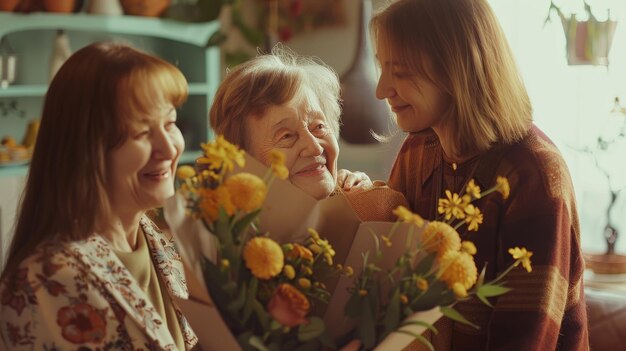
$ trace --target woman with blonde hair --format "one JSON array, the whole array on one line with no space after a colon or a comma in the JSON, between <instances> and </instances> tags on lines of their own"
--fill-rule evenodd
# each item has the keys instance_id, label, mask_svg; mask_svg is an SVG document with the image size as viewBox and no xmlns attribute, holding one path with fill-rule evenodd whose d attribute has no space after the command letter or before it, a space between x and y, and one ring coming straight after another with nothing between
<instances>
[{"instance_id":1,"label":"woman with blonde hair","mask_svg":"<svg viewBox=\"0 0 626 351\"><path fill-rule=\"evenodd\" d=\"M181 262L173 242L164 236L145 214L148 209L162 206L165 200L174 194L173 176L184 147L182 136L176 125L176 109L187 99L188 85L182 73L171 64L122 44L100 43L90 45L74 53L56 74L47 92L39 132L13 240L0 284L0 348L12 350L78 350L97 349L136 350L140 349L189 350L195 345L197 338L173 301L174 297L186 298L188 294Z\"/></svg>"},{"instance_id":2,"label":"woman with blonde hair","mask_svg":"<svg viewBox=\"0 0 626 351\"><path fill-rule=\"evenodd\" d=\"M578 221L572 184L566 165L555 145L532 122L531 104L508 45L494 14L486 0L398 0L390 3L373 17L371 26L381 73L376 92L378 98L387 100L401 129L409 133L396 159L390 178L390 186L405 195L414 211L431 220L436 218L438 201L446 189L461 194L471 178L484 189L494 185L498 176L507 177L510 183L510 194L507 199L491 196L478 200L476 206L482 210L480 230L464 234L464 239L473 241L477 247L476 264L480 267L487 263L485 280L490 280L512 263L506 248L521 246L534 252L532 273L513 271L507 276L507 286L513 290L493 301L493 309L473 300L457 304L458 310L481 329L476 329L447 320L438 321L439 335L429 335L437 350L588 350L588 338L582 275L584 267L580 247ZM412 349L420 349L415 342Z\"/></svg>"}]
</instances>

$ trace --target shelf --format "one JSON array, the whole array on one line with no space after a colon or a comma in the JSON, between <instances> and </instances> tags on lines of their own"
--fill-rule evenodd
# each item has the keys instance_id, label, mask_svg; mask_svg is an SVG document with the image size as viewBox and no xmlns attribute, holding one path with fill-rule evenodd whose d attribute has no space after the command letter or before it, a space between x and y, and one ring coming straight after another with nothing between
<instances>
[{"instance_id":1,"label":"shelf","mask_svg":"<svg viewBox=\"0 0 626 351\"><path fill-rule=\"evenodd\" d=\"M28 172L29 166L28 164L26 165L15 166L5 167L0 167L0 178L6 177L17 176L26 176ZM203 152L195 150L196 151L188 151L184 152L180 159L179 164L193 164L197 158L201 156Z\"/></svg>"},{"instance_id":2,"label":"shelf","mask_svg":"<svg viewBox=\"0 0 626 351\"><path fill-rule=\"evenodd\" d=\"M19 166L0 167L0 178L4 177L21 176L26 176L28 172L29 166L27 165L21 165Z\"/></svg>"},{"instance_id":3,"label":"shelf","mask_svg":"<svg viewBox=\"0 0 626 351\"><path fill-rule=\"evenodd\" d=\"M0 88L0 98L8 98L31 97L41 97L45 95L47 90L47 85L14 85L4 88ZM190 83L189 86L189 95L207 95L210 91L208 85L204 83Z\"/></svg>"},{"instance_id":4,"label":"shelf","mask_svg":"<svg viewBox=\"0 0 626 351\"><path fill-rule=\"evenodd\" d=\"M84 13L70 14L36 13L29 14L9 13L0 13L0 37L8 33L23 31L54 29L60 29L80 31L92 31L157 37L192 44L197 46L204 47L210 38L219 28L219 23L215 21L202 23L190 23L158 18L131 16L109 16L93 15Z\"/></svg>"}]
</instances>

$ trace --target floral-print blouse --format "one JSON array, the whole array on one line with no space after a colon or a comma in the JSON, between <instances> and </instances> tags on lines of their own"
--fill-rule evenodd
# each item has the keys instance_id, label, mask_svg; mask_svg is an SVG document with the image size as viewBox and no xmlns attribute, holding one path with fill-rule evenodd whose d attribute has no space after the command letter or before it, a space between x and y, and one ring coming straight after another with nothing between
<instances>
[{"instance_id":1,"label":"floral-print blouse","mask_svg":"<svg viewBox=\"0 0 626 351\"><path fill-rule=\"evenodd\" d=\"M69 351L144 350L160 350L175 351L176 347L168 328L130 273L114 253L109 243L102 236L94 235L85 240L62 244L52 240L43 243L37 250L21 263L17 271L0 285L0 350L65 350ZM140 223L145 233L153 262L158 274L171 296L186 299L188 294L181 261L172 241L166 239L149 219L143 217ZM187 351L191 349L198 340L180 310L176 308Z\"/></svg>"}]
</instances>

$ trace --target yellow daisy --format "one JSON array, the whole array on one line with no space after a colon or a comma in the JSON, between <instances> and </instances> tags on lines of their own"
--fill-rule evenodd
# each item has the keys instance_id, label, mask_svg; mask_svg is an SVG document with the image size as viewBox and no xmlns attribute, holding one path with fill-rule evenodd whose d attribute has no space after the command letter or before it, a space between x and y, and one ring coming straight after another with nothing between
<instances>
[{"instance_id":1,"label":"yellow daisy","mask_svg":"<svg viewBox=\"0 0 626 351\"><path fill-rule=\"evenodd\" d=\"M503 198L506 199L509 197L510 193L510 186L507 178L505 177L498 176L497 179L497 191L502 194Z\"/></svg>"},{"instance_id":2,"label":"yellow daisy","mask_svg":"<svg viewBox=\"0 0 626 351\"><path fill-rule=\"evenodd\" d=\"M532 257L533 253L524 248L514 247L516 248L510 248L508 251L516 261L515 265L517 266L521 262L523 267L529 272L532 272L531 260L529 259Z\"/></svg>"},{"instance_id":3,"label":"yellow daisy","mask_svg":"<svg viewBox=\"0 0 626 351\"><path fill-rule=\"evenodd\" d=\"M466 189L466 193L470 195L473 199L480 199L481 197L481 191L480 187L476 184L475 183L474 179L471 179L467 185Z\"/></svg>"},{"instance_id":4,"label":"yellow daisy","mask_svg":"<svg viewBox=\"0 0 626 351\"><path fill-rule=\"evenodd\" d=\"M465 212L466 216L465 221L468 225L468 231L478 231L479 224L483 224L483 215L478 208L471 204L468 204L465 208Z\"/></svg>"},{"instance_id":5,"label":"yellow daisy","mask_svg":"<svg viewBox=\"0 0 626 351\"><path fill-rule=\"evenodd\" d=\"M459 219L465 218L465 208L469 203L470 198L465 196L462 197L455 193L451 193L448 189L445 192L447 198L443 198L439 199L438 206L438 213L446 215L445 216L446 221L452 217Z\"/></svg>"}]
</instances>

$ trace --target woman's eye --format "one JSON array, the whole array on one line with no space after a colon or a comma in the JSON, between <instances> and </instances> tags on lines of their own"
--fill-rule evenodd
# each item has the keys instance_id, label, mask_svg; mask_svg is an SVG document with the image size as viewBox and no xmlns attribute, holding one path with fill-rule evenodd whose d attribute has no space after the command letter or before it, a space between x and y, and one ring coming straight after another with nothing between
<instances>
[{"instance_id":1,"label":"woman's eye","mask_svg":"<svg viewBox=\"0 0 626 351\"><path fill-rule=\"evenodd\" d=\"M328 129L326 125L322 123L319 124L315 126L314 127L311 132L316 135L324 135L327 133L327 129Z\"/></svg>"},{"instance_id":2,"label":"woman's eye","mask_svg":"<svg viewBox=\"0 0 626 351\"><path fill-rule=\"evenodd\" d=\"M149 135L150 131L150 130L145 129L147 130L143 130L135 132L134 138L138 139Z\"/></svg>"},{"instance_id":3,"label":"woman's eye","mask_svg":"<svg viewBox=\"0 0 626 351\"><path fill-rule=\"evenodd\" d=\"M176 127L176 121L170 121L165 124L165 128L166 130L170 130Z\"/></svg>"},{"instance_id":4,"label":"woman's eye","mask_svg":"<svg viewBox=\"0 0 626 351\"><path fill-rule=\"evenodd\" d=\"M293 134L289 133L285 133L287 134L284 134L278 139L283 140L288 140L292 138L293 136Z\"/></svg>"}]
</instances>

